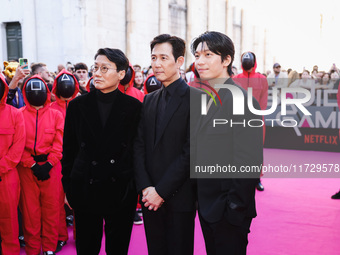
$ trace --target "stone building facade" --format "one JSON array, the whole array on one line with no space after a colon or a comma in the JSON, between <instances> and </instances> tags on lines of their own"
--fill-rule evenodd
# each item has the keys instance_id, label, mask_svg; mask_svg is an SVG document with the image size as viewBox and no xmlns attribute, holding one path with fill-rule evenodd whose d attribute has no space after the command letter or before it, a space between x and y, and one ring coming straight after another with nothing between
<instances>
[{"instance_id":1,"label":"stone building facade","mask_svg":"<svg viewBox=\"0 0 340 255\"><path fill-rule=\"evenodd\" d=\"M21 57L29 58L29 62L45 62L51 71L55 71L58 64L64 64L68 61L73 63L84 62L90 66L93 62L93 58L98 48L105 47L119 48L125 52L132 63L145 67L150 65L150 51L149 44L153 37L161 33L170 33L181 37L187 41L187 51L184 69L194 60L190 50L190 44L193 38L208 30L213 30L225 33L232 38L235 44L236 52L234 64L240 69L240 56L243 51L248 50L256 51L257 57L260 61L258 64L260 72L270 68L271 62L267 64L267 60L272 58L267 51L268 45L265 41L265 28L257 26L256 21L247 19L247 12L252 11L246 0L116 0L2 0L2 7L0 11L0 61Z\"/></svg>"}]
</instances>

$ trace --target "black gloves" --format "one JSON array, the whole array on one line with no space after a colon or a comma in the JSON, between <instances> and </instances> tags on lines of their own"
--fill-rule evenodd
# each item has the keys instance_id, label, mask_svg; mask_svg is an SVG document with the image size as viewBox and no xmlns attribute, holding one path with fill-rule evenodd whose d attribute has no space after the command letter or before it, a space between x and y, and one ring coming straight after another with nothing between
<instances>
[{"instance_id":1,"label":"black gloves","mask_svg":"<svg viewBox=\"0 0 340 255\"><path fill-rule=\"evenodd\" d=\"M38 177L40 173L40 168L41 170L40 164L39 166L36 162L31 168L31 170L32 170L34 175L39 179L39 177Z\"/></svg>"},{"instance_id":2,"label":"black gloves","mask_svg":"<svg viewBox=\"0 0 340 255\"><path fill-rule=\"evenodd\" d=\"M42 181L47 180L50 178L49 171L54 167L48 162L42 165L34 164L31 168L33 172L33 173L37 178L37 179Z\"/></svg>"},{"instance_id":3,"label":"black gloves","mask_svg":"<svg viewBox=\"0 0 340 255\"><path fill-rule=\"evenodd\" d=\"M48 162L42 165L41 166L42 171L43 175L43 176L42 180L46 180L50 178L49 171L50 173L50 170L54 167Z\"/></svg>"}]
</instances>

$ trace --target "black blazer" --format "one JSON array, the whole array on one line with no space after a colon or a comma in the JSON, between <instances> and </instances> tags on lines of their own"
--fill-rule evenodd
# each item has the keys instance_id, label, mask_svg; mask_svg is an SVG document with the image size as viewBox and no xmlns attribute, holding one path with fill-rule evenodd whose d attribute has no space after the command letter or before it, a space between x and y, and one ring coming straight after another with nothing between
<instances>
[{"instance_id":1,"label":"black blazer","mask_svg":"<svg viewBox=\"0 0 340 255\"><path fill-rule=\"evenodd\" d=\"M220 89L218 93L222 101L222 106L212 104L207 114L201 117L195 146L191 149L196 159L195 164L199 166L206 164L217 165L215 164L235 166L237 170L242 166L260 166L263 161L263 132L261 127L255 128L247 126L247 121L251 119L263 120L260 116L255 115L250 112L247 106L247 102L246 91L234 83L232 79L228 79L225 83L232 84L242 90L245 99L245 103L244 107L245 111L245 115L233 115L233 98L229 89ZM227 174L225 178L207 179L197 178L197 184L198 208L201 216L207 221L213 223L221 220L225 216L232 225L241 225L245 217L256 217L255 200L255 186L258 180L260 173L251 176L256 178L228 178ZM217 125L213 127L213 119L227 119L229 122L227 125ZM246 125L235 125L231 127L230 120L241 123L245 120ZM258 102L253 97L253 104L256 109L260 109ZM253 121L252 125L256 125Z\"/></svg>"},{"instance_id":2,"label":"black blazer","mask_svg":"<svg viewBox=\"0 0 340 255\"><path fill-rule=\"evenodd\" d=\"M95 90L71 101L67 110L64 133L62 168L62 182L68 200L72 208L78 209L93 210L98 213L108 213L120 208L117 204L124 203L126 198L129 197L131 192L136 192L133 180L133 170L132 157L133 142L137 129L141 106L141 103L135 98L125 95L118 90L112 108L111 112L104 128L102 125L98 109L96 94Z\"/></svg>"},{"instance_id":3,"label":"black blazer","mask_svg":"<svg viewBox=\"0 0 340 255\"><path fill-rule=\"evenodd\" d=\"M154 186L159 195L164 199L168 209L175 211L190 211L195 210L195 201L194 184L190 177L189 167L190 151L190 92L193 88L189 87L184 80L181 79L174 94L167 104L165 115L162 122L159 138L155 141L156 116L157 112L157 104L161 93L161 89L145 96L142 109L141 118L138 129L138 133L134 147L135 178L138 192L149 186Z\"/></svg>"}]
</instances>

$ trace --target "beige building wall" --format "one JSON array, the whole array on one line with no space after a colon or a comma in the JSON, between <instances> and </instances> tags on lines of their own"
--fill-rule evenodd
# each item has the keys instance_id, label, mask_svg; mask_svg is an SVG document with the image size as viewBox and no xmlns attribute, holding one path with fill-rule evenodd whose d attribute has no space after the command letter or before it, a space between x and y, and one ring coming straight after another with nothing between
<instances>
[{"instance_id":1,"label":"beige building wall","mask_svg":"<svg viewBox=\"0 0 340 255\"><path fill-rule=\"evenodd\" d=\"M161 7L164 13L164 4L160 7L160 0L147 0L143 1L137 0L127 0L128 5L127 12L128 13L127 17L126 38L127 36L126 44L126 53L129 59L132 64L138 64L145 67L150 65L150 42L153 38L159 34L160 30L167 32L167 16L161 19L159 13Z\"/></svg>"},{"instance_id":2,"label":"beige building wall","mask_svg":"<svg viewBox=\"0 0 340 255\"><path fill-rule=\"evenodd\" d=\"M252 7L249 0L112 0L2 0L3 2L0 12L0 61L7 60L5 22L20 22L22 29L23 56L28 58L30 62L46 62L50 70L56 70L57 64L64 64L68 61L74 63L82 61L90 66L93 62L93 58L98 48L105 47L118 48L125 52L132 64L139 64L143 67L150 66L150 41L157 35L161 33L170 33L181 37L187 41L187 48L185 68L189 66L194 60L190 50L190 44L195 37L208 30L213 30L225 33L234 41L236 52L234 63L240 69L240 54L245 50L254 50L259 60L258 64L261 71L267 68L267 62L262 59L272 59L270 53L265 49L269 47L270 40L266 44L264 40L264 28L258 25L252 15Z\"/></svg>"},{"instance_id":3,"label":"beige building wall","mask_svg":"<svg viewBox=\"0 0 340 255\"><path fill-rule=\"evenodd\" d=\"M242 71L241 66L240 60L240 56L243 52L247 51L251 51L255 53L257 60L257 72L264 73L272 64L272 58L269 49L268 51L270 43L268 39L266 28L266 23L263 23L263 21L266 16L266 12L263 6L259 5L257 0L252 1L250 0L242 0L234 3L236 10L241 10L242 14L242 39L239 46L238 56L235 56L235 66L238 67L240 73Z\"/></svg>"}]
</instances>

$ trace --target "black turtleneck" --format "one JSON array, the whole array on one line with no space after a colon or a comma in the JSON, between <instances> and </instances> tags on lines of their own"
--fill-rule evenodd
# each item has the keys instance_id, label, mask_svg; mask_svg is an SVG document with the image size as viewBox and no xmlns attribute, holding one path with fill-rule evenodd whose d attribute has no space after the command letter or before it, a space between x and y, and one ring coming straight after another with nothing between
<instances>
[{"instance_id":1,"label":"black turtleneck","mask_svg":"<svg viewBox=\"0 0 340 255\"><path fill-rule=\"evenodd\" d=\"M109 117L112 107L113 104L117 94L117 89L113 91L108 93L102 93L100 90L96 90L96 97L98 104L98 108L101 121L103 127L105 127L106 122Z\"/></svg>"}]
</instances>

